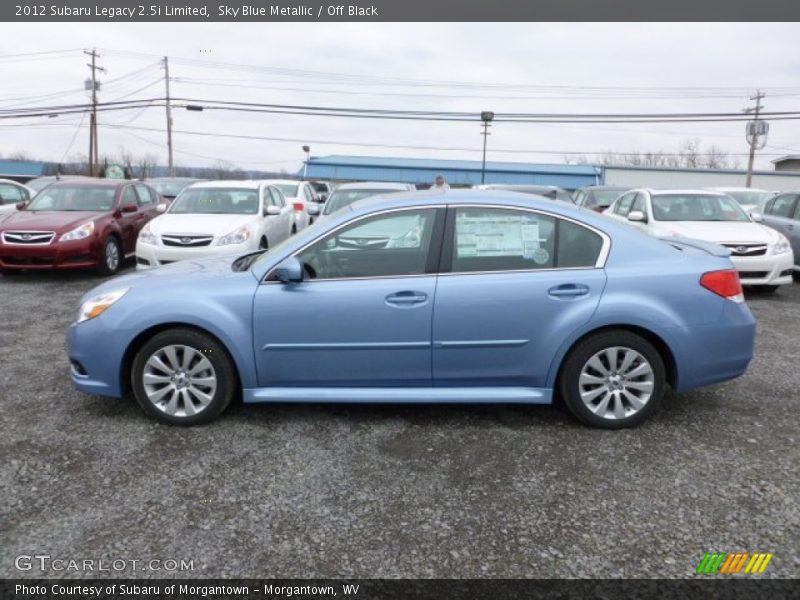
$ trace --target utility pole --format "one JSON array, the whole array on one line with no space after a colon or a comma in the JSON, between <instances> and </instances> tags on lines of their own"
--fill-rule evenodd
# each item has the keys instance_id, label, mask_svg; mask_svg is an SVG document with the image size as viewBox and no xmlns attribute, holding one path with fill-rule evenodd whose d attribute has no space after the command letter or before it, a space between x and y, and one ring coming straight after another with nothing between
<instances>
[{"instance_id":1,"label":"utility pole","mask_svg":"<svg viewBox=\"0 0 800 600\"><path fill-rule=\"evenodd\" d=\"M750 107L744 110L745 113L752 113L754 116L754 120L747 123L746 128L746 138L750 146L746 182L746 187L750 189L752 181L752 175L756 150L764 147L769 127L767 122L759 120L759 116L762 109L761 101L766 95L758 89L756 95L749 98L756 103L755 107Z\"/></svg>"},{"instance_id":2,"label":"utility pole","mask_svg":"<svg viewBox=\"0 0 800 600\"><path fill-rule=\"evenodd\" d=\"M302 148L303 151L306 155L306 159L304 164L303 175L303 179L306 180L307 178L307 173L308 163L310 159L310 146L306 145L303 145Z\"/></svg>"},{"instance_id":3,"label":"utility pole","mask_svg":"<svg viewBox=\"0 0 800 600\"><path fill-rule=\"evenodd\" d=\"M490 111L483 111L480 116L483 124L483 130L481 134L483 135L483 150L482 157L481 180L481 184L485 184L485 167L486 159L487 139L490 134L488 130L491 122L494 118L494 112Z\"/></svg>"},{"instance_id":4,"label":"utility pole","mask_svg":"<svg viewBox=\"0 0 800 600\"><path fill-rule=\"evenodd\" d=\"M172 131L171 103L170 96L170 83L168 57L166 55L163 59L163 66L165 73L166 95L166 109L167 131L168 159L169 175L173 178L175 174L173 156Z\"/></svg>"},{"instance_id":5,"label":"utility pole","mask_svg":"<svg viewBox=\"0 0 800 600\"><path fill-rule=\"evenodd\" d=\"M83 50L83 53L91 57L91 63L86 64L91 70L91 78L86 80L86 89L91 91L92 111L90 117L89 163L89 172L90 176L96 176L96 166L99 160L97 128L97 92L100 86L96 76L97 71L105 72L105 69L96 65L96 60L99 56L95 48L90 51Z\"/></svg>"}]
</instances>

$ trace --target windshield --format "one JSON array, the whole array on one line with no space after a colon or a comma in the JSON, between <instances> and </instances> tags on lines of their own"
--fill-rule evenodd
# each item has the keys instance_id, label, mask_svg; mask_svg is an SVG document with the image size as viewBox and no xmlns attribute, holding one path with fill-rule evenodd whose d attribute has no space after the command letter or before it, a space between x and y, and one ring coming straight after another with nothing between
<instances>
[{"instance_id":1,"label":"windshield","mask_svg":"<svg viewBox=\"0 0 800 600\"><path fill-rule=\"evenodd\" d=\"M47 187L59 181L55 179L40 179L29 180L25 185L33 189L38 192Z\"/></svg>"},{"instance_id":2,"label":"windshield","mask_svg":"<svg viewBox=\"0 0 800 600\"><path fill-rule=\"evenodd\" d=\"M294 198L298 196L298 190L299 186L296 184L273 183L273 186L277 188L282 192L285 197L290 198Z\"/></svg>"},{"instance_id":3,"label":"windshield","mask_svg":"<svg viewBox=\"0 0 800 600\"><path fill-rule=\"evenodd\" d=\"M116 187L106 186L88 186L84 185L76 186L61 184L48 187L36 195L27 207L27 210L70 211L81 211L104 212L111 211L113 207L116 193Z\"/></svg>"},{"instance_id":4,"label":"windshield","mask_svg":"<svg viewBox=\"0 0 800 600\"><path fill-rule=\"evenodd\" d=\"M357 201L371 196L388 193L396 193L400 190L392 189L366 189L338 190L333 192L325 204L323 214L328 215Z\"/></svg>"},{"instance_id":5,"label":"windshield","mask_svg":"<svg viewBox=\"0 0 800 600\"><path fill-rule=\"evenodd\" d=\"M623 192L623 190L594 190L589 192L587 197L586 206L590 208L598 206L610 206Z\"/></svg>"},{"instance_id":6,"label":"windshield","mask_svg":"<svg viewBox=\"0 0 800 600\"><path fill-rule=\"evenodd\" d=\"M729 221L746 222L750 220L739 205L731 198L727 196L702 195L697 194L652 195L652 206L654 219L660 221Z\"/></svg>"},{"instance_id":7,"label":"windshield","mask_svg":"<svg viewBox=\"0 0 800 600\"><path fill-rule=\"evenodd\" d=\"M219 188L190 188L183 191L173 202L168 211L172 214L257 214L259 206L257 189Z\"/></svg>"},{"instance_id":8,"label":"windshield","mask_svg":"<svg viewBox=\"0 0 800 600\"><path fill-rule=\"evenodd\" d=\"M191 181L148 181L151 187L155 189L160 195L167 197L175 197L185 188L193 182Z\"/></svg>"},{"instance_id":9,"label":"windshield","mask_svg":"<svg viewBox=\"0 0 800 600\"><path fill-rule=\"evenodd\" d=\"M733 198L741 205L758 205L766 199L772 196L771 192L750 190L748 191L724 191L724 193Z\"/></svg>"}]
</instances>

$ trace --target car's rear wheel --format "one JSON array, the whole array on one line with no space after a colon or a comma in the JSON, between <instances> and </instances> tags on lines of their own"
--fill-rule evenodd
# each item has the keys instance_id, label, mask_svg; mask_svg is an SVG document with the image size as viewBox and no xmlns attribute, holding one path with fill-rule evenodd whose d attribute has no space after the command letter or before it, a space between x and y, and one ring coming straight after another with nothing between
<instances>
[{"instance_id":1,"label":"car's rear wheel","mask_svg":"<svg viewBox=\"0 0 800 600\"><path fill-rule=\"evenodd\" d=\"M133 392L138 402L145 412L167 423L183 425L195 425L209 422L222 413L232 400L238 381L233 363L224 347L212 337L194 330L181 328L169 330L159 333L141 347L134 359L131 372Z\"/></svg>"},{"instance_id":2,"label":"car's rear wheel","mask_svg":"<svg viewBox=\"0 0 800 600\"><path fill-rule=\"evenodd\" d=\"M115 236L109 236L105 244L99 265L97 270L100 275L107 276L112 275L118 272L121 266L123 258L121 247Z\"/></svg>"},{"instance_id":3,"label":"car's rear wheel","mask_svg":"<svg viewBox=\"0 0 800 600\"><path fill-rule=\"evenodd\" d=\"M778 290L780 286L776 285L763 285L758 288L762 293L769 294L773 294Z\"/></svg>"},{"instance_id":4,"label":"car's rear wheel","mask_svg":"<svg viewBox=\"0 0 800 600\"><path fill-rule=\"evenodd\" d=\"M268 249L268 243L266 238L262 237L259 242L259 248L260 250L264 250Z\"/></svg>"},{"instance_id":5,"label":"car's rear wheel","mask_svg":"<svg viewBox=\"0 0 800 600\"><path fill-rule=\"evenodd\" d=\"M565 403L572 413L582 422L596 427L614 429L635 426L647 419L656 409L664 393L666 383L664 363L658 351L643 337L627 331L618 330L599 333L580 341L570 352L564 363L560 376L560 390Z\"/></svg>"}]
</instances>

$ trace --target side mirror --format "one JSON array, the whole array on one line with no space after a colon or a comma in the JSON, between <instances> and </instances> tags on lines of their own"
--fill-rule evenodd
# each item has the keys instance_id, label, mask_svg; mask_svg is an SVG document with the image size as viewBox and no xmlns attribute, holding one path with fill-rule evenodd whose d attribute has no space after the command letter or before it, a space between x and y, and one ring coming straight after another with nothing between
<instances>
[{"instance_id":1,"label":"side mirror","mask_svg":"<svg viewBox=\"0 0 800 600\"><path fill-rule=\"evenodd\" d=\"M641 211L636 210L629 213L627 217L628 221L646 223L647 219L646 215Z\"/></svg>"},{"instance_id":2,"label":"side mirror","mask_svg":"<svg viewBox=\"0 0 800 600\"><path fill-rule=\"evenodd\" d=\"M126 204L121 207L121 212L126 213L134 213L138 211L138 209L137 205L133 204Z\"/></svg>"},{"instance_id":3,"label":"side mirror","mask_svg":"<svg viewBox=\"0 0 800 600\"><path fill-rule=\"evenodd\" d=\"M266 216L275 216L280 215L281 211L280 207L272 205L268 205L265 209L264 214Z\"/></svg>"},{"instance_id":4,"label":"side mirror","mask_svg":"<svg viewBox=\"0 0 800 600\"><path fill-rule=\"evenodd\" d=\"M753 222L760 223L764 221L764 217L762 213L757 211L750 212L750 216Z\"/></svg>"},{"instance_id":5,"label":"side mirror","mask_svg":"<svg viewBox=\"0 0 800 600\"><path fill-rule=\"evenodd\" d=\"M295 257L289 257L277 265L273 271L274 278L283 283L297 283L303 281L303 267L299 260Z\"/></svg>"},{"instance_id":6,"label":"side mirror","mask_svg":"<svg viewBox=\"0 0 800 600\"><path fill-rule=\"evenodd\" d=\"M164 213L168 207L167 203L159 203L156 207L156 211L160 213Z\"/></svg>"},{"instance_id":7,"label":"side mirror","mask_svg":"<svg viewBox=\"0 0 800 600\"><path fill-rule=\"evenodd\" d=\"M27 206L28 202L29 201L21 201L23 202L19 202L15 205L17 210L22 210Z\"/></svg>"},{"instance_id":8,"label":"side mirror","mask_svg":"<svg viewBox=\"0 0 800 600\"><path fill-rule=\"evenodd\" d=\"M307 211L310 216L316 216L320 214L320 208L319 204L313 203L309 203L311 204L307 204Z\"/></svg>"}]
</instances>

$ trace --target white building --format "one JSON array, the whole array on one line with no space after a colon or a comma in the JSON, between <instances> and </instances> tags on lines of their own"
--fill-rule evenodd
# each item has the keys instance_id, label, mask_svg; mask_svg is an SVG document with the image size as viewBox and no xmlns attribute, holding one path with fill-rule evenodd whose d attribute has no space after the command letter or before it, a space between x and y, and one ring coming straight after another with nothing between
<instances>
[{"instance_id":1,"label":"white building","mask_svg":"<svg viewBox=\"0 0 800 600\"><path fill-rule=\"evenodd\" d=\"M746 170L669 168L655 167L601 166L602 173L601 180L605 185L614 185L662 189L720 187L744 187L746 183ZM800 172L778 171L754 171L751 187L771 191L800 190Z\"/></svg>"}]
</instances>

